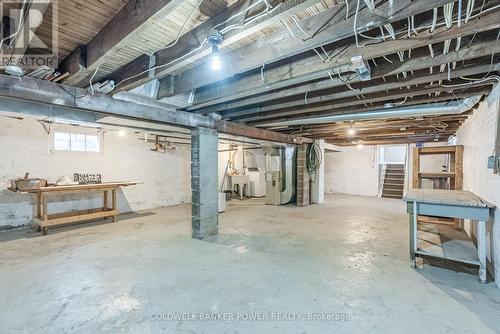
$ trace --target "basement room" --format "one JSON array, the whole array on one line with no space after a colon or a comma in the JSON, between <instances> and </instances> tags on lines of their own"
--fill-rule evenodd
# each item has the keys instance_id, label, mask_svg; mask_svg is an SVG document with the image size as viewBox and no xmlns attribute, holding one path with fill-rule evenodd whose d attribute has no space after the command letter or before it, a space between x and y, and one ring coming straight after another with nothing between
<instances>
[{"instance_id":1,"label":"basement room","mask_svg":"<svg viewBox=\"0 0 500 334\"><path fill-rule=\"evenodd\" d=\"M500 0L1 0L0 49L0 333L298 333L500 333Z\"/></svg>"}]
</instances>

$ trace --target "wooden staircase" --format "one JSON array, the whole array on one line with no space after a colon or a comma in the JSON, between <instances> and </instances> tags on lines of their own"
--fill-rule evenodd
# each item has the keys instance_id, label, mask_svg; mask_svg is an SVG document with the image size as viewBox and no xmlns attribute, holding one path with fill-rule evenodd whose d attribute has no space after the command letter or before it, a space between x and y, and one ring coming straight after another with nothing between
<instances>
[{"instance_id":1,"label":"wooden staircase","mask_svg":"<svg viewBox=\"0 0 500 334\"><path fill-rule=\"evenodd\" d=\"M386 167L383 188L382 193L382 197L387 198L402 199L404 193L405 175L405 164L387 164Z\"/></svg>"}]
</instances>

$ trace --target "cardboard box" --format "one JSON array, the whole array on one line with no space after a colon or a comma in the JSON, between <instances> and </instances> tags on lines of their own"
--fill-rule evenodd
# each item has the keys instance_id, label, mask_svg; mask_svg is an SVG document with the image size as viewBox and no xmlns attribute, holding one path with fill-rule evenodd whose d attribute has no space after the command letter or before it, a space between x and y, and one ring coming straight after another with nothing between
<instances>
[{"instance_id":1,"label":"cardboard box","mask_svg":"<svg viewBox=\"0 0 500 334\"><path fill-rule=\"evenodd\" d=\"M37 189L48 186L47 185L47 180L45 179L36 178L33 178L29 179L21 179L13 180L12 187L12 188L17 190L22 191L29 189Z\"/></svg>"}]
</instances>

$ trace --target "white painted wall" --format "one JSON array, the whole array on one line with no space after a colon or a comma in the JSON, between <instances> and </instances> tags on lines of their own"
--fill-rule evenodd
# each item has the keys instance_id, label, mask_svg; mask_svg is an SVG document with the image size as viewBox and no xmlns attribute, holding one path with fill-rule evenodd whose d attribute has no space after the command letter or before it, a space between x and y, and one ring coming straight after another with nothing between
<instances>
[{"instance_id":1,"label":"white painted wall","mask_svg":"<svg viewBox=\"0 0 500 334\"><path fill-rule=\"evenodd\" d=\"M0 230L30 224L33 214L33 195L16 193L6 190L11 179L23 176L25 172L30 172L31 176L45 178L52 182L65 175L72 177L73 173L101 173L104 181L144 181L144 184L125 188L118 193L118 207L121 212L125 212L174 205L191 200L190 169L190 146L178 146L177 151L163 154L150 151L152 145L139 140L132 130L124 137L120 137L117 132L106 132L103 137L103 154L65 152L49 153L50 137L34 119L27 118L20 120L0 117L0 210ZM86 209L90 207L102 206L102 196L95 196L90 200L81 200L82 196L72 196L49 203L49 212ZM63 130L76 130L71 126L58 126Z\"/></svg>"},{"instance_id":2,"label":"white painted wall","mask_svg":"<svg viewBox=\"0 0 500 334\"><path fill-rule=\"evenodd\" d=\"M244 172L243 150L239 151L226 151L230 148L230 144L219 143L218 164L218 181L219 189L222 182L228 161L234 154L234 167L238 173L243 174ZM253 149L251 150L246 150L245 164L248 168L252 167L259 168L265 170L266 166L265 157L265 153L264 149ZM226 178L225 183L225 187L226 189L228 180Z\"/></svg>"},{"instance_id":3,"label":"white painted wall","mask_svg":"<svg viewBox=\"0 0 500 334\"><path fill-rule=\"evenodd\" d=\"M379 156L379 160L381 164L404 164L406 156L406 145L401 145L397 146L383 146L379 147L380 149Z\"/></svg>"},{"instance_id":4,"label":"white painted wall","mask_svg":"<svg viewBox=\"0 0 500 334\"><path fill-rule=\"evenodd\" d=\"M339 193L366 196L378 196L378 162L376 146L365 146L361 149L354 147L342 147L342 152L329 152L325 154L325 193Z\"/></svg>"},{"instance_id":5,"label":"white painted wall","mask_svg":"<svg viewBox=\"0 0 500 334\"><path fill-rule=\"evenodd\" d=\"M464 189L471 191L481 197L497 206L495 213L495 222L493 226L489 226L488 231L489 235L487 239L489 243L488 259L492 262L497 284L500 288L500 265L493 265L500 262L500 208L500 174L493 174L493 170L487 168L487 158L492 155L495 146L496 132L495 124L497 124L499 112L500 86L498 86L490 95L466 121L457 133L457 143L464 146Z\"/></svg>"}]
</instances>

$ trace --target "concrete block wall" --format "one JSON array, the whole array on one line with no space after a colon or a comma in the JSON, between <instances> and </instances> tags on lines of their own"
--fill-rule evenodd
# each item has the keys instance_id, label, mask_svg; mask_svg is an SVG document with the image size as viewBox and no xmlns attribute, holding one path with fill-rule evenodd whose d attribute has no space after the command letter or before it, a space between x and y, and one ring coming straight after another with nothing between
<instances>
[{"instance_id":1,"label":"concrete block wall","mask_svg":"<svg viewBox=\"0 0 500 334\"><path fill-rule=\"evenodd\" d=\"M378 196L379 192L379 174L382 172L380 164L380 146L370 146L366 145L361 148L354 146L346 146L341 148L342 152L329 152L325 154L325 193L337 193L364 196ZM441 171L442 165L446 163L445 155L422 156L421 163L421 170L431 172ZM412 175L412 148L416 145L412 144L410 147L409 163L407 173L407 177ZM431 188L433 185L431 180L424 180L422 183L423 188ZM425 146L442 146L447 144L440 142L438 143L426 143Z\"/></svg>"},{"instance_id":2,"label":"concrete block wall","mask_svg":"<svg viewBox=\"0 0 500 334\"><path fill-rule=\"evenodd\" d=\"M73 173L101 173L104 181L144 181L140 185L123 188L118 194L118 209L122 212L144 210L191 202L190 184L190 146L178 146L176 151L163 153L151 152L152 144L140 140L133 130L127 131L125 136L120 136L115 130L103 133L103 150L100 154L71 152L61 152L51 153L51 136L55 130L68 131L89 131L97 134L97 129L87 129L66 125L52 125L51 134L47 134L42 127L35 119L26 118L22 120L0 117L0 152L2 157L0 161L0 230L25 226L31 224L34 211L34 195L7 191L11 179L23 176L25 172L30 172L33 177L49 178L49 182L55 182L61 177L66 175L72 177ZM102 194L90 197L78 195L53 198L49 203L49 212L75 211L102 206Z\"/></svg>"},{"instance_id":3,"label":"concrete block wall","mask_svg":"<svg viewBox=\"0 0 500 334\"><path fill-rule=\"evenodd\" d=\"M192 131L191 158L191 177L192 199L192 238L201 239L218 234L218 136L216 130L204 128L199 128Z\"/></svg>"},{"instance_id":4,"label":"concrete block wall","mask_svg":"<svg viewBox=\"0 0 500 334\"><path fill-rule=\"evenodd\" d=\"M310 178L308 173L306 164L307 150L308 144L302 144L297 147L297 206L303 207L310 205Z\"/></svg>"},{"instance_id":5,"label":"concrete block wall","mask_svg":"<svg viewBox=\"0 0 500 334\"><path fill-rule=\"evenodd\" d=\"M377 147L373 146L364 146L361 150L354 146L341 147L342 152L330 152L325 154L325 193L338 193L365 196L378 196L378 168Z\"/></svg>"}]
</instances>

